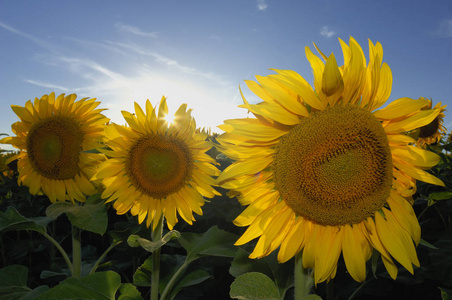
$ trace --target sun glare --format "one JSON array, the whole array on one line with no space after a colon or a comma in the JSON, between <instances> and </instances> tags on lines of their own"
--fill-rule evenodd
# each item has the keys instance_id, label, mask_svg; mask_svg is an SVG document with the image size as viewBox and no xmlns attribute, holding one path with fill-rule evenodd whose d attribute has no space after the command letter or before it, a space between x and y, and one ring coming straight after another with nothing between
<instances>
[{"instance_id":1,"label":"sun glare","mask_svg":"<svg viewBox=\"0 0 452 300\"><path fill-rule=\"evenodd\" d=\"M173 124L174 122L174 115L169 114L168 113L165 117L166 122L169 124Z\"/></svg>"}]
</instances>

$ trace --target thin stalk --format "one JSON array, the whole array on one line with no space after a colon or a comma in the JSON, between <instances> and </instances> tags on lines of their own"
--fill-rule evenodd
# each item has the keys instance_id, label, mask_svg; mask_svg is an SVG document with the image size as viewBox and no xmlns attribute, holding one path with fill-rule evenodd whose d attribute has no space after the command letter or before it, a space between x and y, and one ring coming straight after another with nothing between
<instances>
[{"instance_id":1,"label":"thin stalk","mask_svg":"<svg viewBox=\"0 0 452 300\"><path fill-rule=\"evenodd\" d=\"M303 267L302 260L302 252L300 251L295 257L294 281L294 299L298 300L308 296L312 287L313 283L313 278L309 275L309 271Z\"/></svg>"},{"instance_id":2,"label":"thin stalk","mask_svg":"<svg viewBox=\"0 0 452 300\"><path fill-rule=\"evenodd\" d=\"M375 277L372 277L370 278L366 281L365 281L349 296L348 300L352 300L357 293L371 280Z\"/></svg>"},{"instance_id":3,"label":"thin stalk","mask_svg":"<svg viewBox=\"0 0 452 300\"><path fill-rule=\"evenodd\" d=\"M72 248L73 250L72 255L73 263L72 276L76 278L80 278L81 276L81 260L82 262L81 255L81 229L77 227L73 226L72 227Z\"/></svg>"},{"instance_id":4,"label":"thin stalk","mask_svg":"<svg viewBox=\"0 0 452 300\"><path fill-rule=\"evenodd\" d=\"M418 218L419 221L423 215L428 209L430 206L427 205L419 215Z\"/></svg>"},{"instance_id":5,"label":"thin stalk","mask_svg":"<svg viewBox=\"0 0 452 300\"><path fill-rule=\"evenodd\" d=\"M49 240L59 251L63 257L71 273L72 273L73 269L73 266L71 261L67 253L66 252L56 240L51 237L51 236L44 232L40 232L43 236Z\"/></svg>"},{"instance_id":6,"label":"thin stalk","mask_svg":"<svg viewBox=\"0 0 452 300\"><path fill-rule=\"evenodd\" d=\"M161 247L152 253L152 260L153 260L151 280L151 291L150 300L158 300L159 290L159 283L160 263L160 259ZM155 230L152 231L151 236L153 242L157 242L157 241L161 240L162 236L163 226L163 214L159 220Z\"/></svg>"},{"instance_id":7,"label":"thin stalk","mask_svg":"<svg viewBox=\"0 0 452 300\"><path fill-rule=\"evenodd\" d=\"M447 223L440 211L435 205L434 208L440 217L440 219L441 219L446 230L448 229Z\"/></svg>"},{"instance_id":8,"label":"thin stalk","mask_svg":"<svg viewBox=\"0 0 452 300\"><path fill-rule=\"evenodd\" d=\"M109 252L115 247L121 243L123 241L117 241L113 243L104 251L104 252L99 258L96 262L94 266L92 268L89 274L93 274L97 269L100 264L104 259Z\"/></svg>"},{"instance_id":9,"label":"thin stalk","mask_svg":"<svg viewBox=\"0 0 452 300\"><path fill-rule=\"evenodd\" d=\"M183 263L172 277L166 286L161 296L161 299L159 300L165 300L179 276L183 273L190 263L186 261L186 262Z\"/></svg>"}]
</instances>

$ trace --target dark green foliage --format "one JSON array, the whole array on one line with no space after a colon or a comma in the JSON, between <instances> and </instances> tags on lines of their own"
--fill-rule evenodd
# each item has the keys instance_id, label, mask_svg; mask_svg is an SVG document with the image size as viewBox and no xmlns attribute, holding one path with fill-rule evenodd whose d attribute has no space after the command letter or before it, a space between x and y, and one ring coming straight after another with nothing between
<instances>
[{"instance_id":1,"label":"dark green foliage","mask_svg":"<svg viewBox=\"0 0 452 300\"><path fill-rule=\"evenodd\" d=\"M0 173L0 299L61 299L69 290L77 299L110 299L133 300L148 299L152 266L152 251L161 246L160 294L171 281L172 286L166 299L229 299L243 296L256 300L264 291L268 299L293 299L293 259L284 264L277 263L277 251L264 258L253 261L247 257L254 247L253 242L240 247L232 246L245 229L236 227L232 222L243 209L235 198L229 198L224 190L217 188L221 195L206 201L202 216L196 216L196 222L191 226L181 220L171 232L164 228L162 240L155 243L150 241L152 232L143 225L139 225L136 218L129 214L119 215L97 195L90 197L84 206L63 203L51 204L47 197L29 195L28 188L17 185L17 174L14 170L6 174ZM355 282L346 271L343 259L339 260L336 278L329 283L318 284L312 291L324 299L371 299L451 299L452 281L452 180L452 144L440 143L431 149L441 156L441 162L429 172L442 179L446 187L437 187L417 181L418 191L413 197L415 210L422 228L422 241L416 250L422 267L415 268L414 276L401 267L396 281L389 277L377 252L367 264L367 281L360 283ZM71 225L82 227L82 279L71 278L71 273L60 253L42 234L46 233L54 238L71 257ZM213 149L209 154L217 158L220 170L225 168L232 162ZM105 253L104 258L96 264L98 259ZM95 273L89 274L96 265Z\"/></svg>"}]
</instances>

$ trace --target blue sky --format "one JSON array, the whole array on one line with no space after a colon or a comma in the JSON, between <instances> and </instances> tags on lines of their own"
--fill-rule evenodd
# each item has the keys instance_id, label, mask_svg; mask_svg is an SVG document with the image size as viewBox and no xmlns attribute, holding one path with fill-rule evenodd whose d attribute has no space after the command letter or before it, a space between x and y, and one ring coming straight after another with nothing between
<instances>
[{"instance_id":1,"label":"blue sky","mask_svg":"<svg viewBox=\"0 0 452 300\"><path fill-rule=\"evenodd\" d=\"M181 103L188 103L199 126L211 126L213 131L220 132L215 126L230 118L245 117L246 111L236 106L242 103L238 92L240 85L251 102L259 101L244 85L243 80L273 73L268 68L295 70L312 83L312 72L303 48L315 42L326 55L334 52L339 63L342 59L338 37L347 42L352 35L368 54L368 39L381 42L384 50L384 61L388 63L393 73L393 85L390 100L405 97L417 98L421 96L451 105L452 69L452 4L451 0L425 1L400 1L248 0L112 1L12 1L0 0L0 112L0 133L12 134L10 125L19 119L10 108L11 104L24 105L27 100L50 93L76 93L79 97L97 97L102 103L102 107L110 109L105 114L115 122L124 124L120 110L132 111L134 100L142 106L148 98L155 105L163 95L168 97L170 112L174 112ZM445 125L452 130L452 117L447 116Z\"/></svg>"}]
</instances>

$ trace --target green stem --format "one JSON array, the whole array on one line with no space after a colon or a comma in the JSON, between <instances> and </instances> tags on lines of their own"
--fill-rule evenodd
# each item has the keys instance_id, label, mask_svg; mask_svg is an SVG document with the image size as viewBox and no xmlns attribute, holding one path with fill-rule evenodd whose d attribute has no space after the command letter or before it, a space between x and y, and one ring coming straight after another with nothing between
<instances>
[{"instance_id":1,"label":"green stem","mask_svg":"<svg viewBox=\"0 0 452 300\"><path fill-rule=\"evenodd\" d=\"M309 275L309 271L303 267L302 260L302 252L300 251L295 257L294 283L295 288L294 295L294 299L299 300L304 298L308 296L312 287L313 283L313 278Z\"/></svg>"},{"instance_id":2,"label":"green stem","mask_svg":"<svg viewBox=\"0 0 452 300\"><path fill-rule=\"evenodd\" d=\"M428 209L430 206L427 205L421 213L419 214L418 219L419 221L423 215Z\"/></svg>"},{"instance_id":3,"label":"green stem","mask_svg":"<svg viewBox=\"0 0 452 300\"><path fill-rule=\"evenodd\" d=\"M375 277L372 277L370 278L366 281L362 282L362 284L349 296L348 300L352 300L355 296L364 286L365 285L371 280Z\"/></svg>"},{"instance_id":4,"label":"green stem","mask_svg":"<svg viewBox=\"0 0 452 300\"><path fill-rule=\"evenodd\" d=\"M96 262L94 266L92 268L89 274L93 274L97 269L99 265L104 259L109 252L115 247L121 243L123 242L121 241L117 241L113 243L109 246L109 248L104 251L104 252L99 258Z\"/></svg>"},{"instance_id":5,"label":"green stem","mask_svg":"<svg viewBox=\"0 0 452 300\"><path fill-rule=\"evenodd\" d=\"M165 288L161 296L161 299L159 300L165 300L168 294L171 290L174 284L178 278L185 270L189 265L191 263L186 261L183 265L181 265L174 275L173 275L168 283Z\"/></svg>"},{"instance_id":6,"label":"green stem","mask_svg":"<svg viewBox=\"0 0 452 300\"><path fill-rule=\"evenodd\" d=\"M73 253L72 251L73 265L72 276L76 278L80 278L81 276L81 229L77 227L73 226L72 227L72 245Z\"/></svg>"},{"instance_id":7,"label":"green stem","mask_svg":"<svg viewBox=\"0 0 452 300\"><path fill-rule=\"evenodd\" d=\"M71 273L72 273L73 268L72 263L69 257L66 252L61 246L58 242L45 232L41 232L37 231L40 233L52 243L59 251L63 257Z\"/></svg>"},{"instance_id":8,"label":"green stem","mask_svg":"<svg viewBox=\"0 0 452 300\"><path fill-rule=\"evenodd\" d=\"M150 299L153 300L158 300L159 290L159 283L160 261L160 256L161 248L156 249L152 254L153 266L152 264L151 287L151 292ZM160 241L162 237L163 225L163 215L162 215L159 220L155 230L153 230L151 234L152 240L154 242Z\"/></svg>"}]
</instances>

